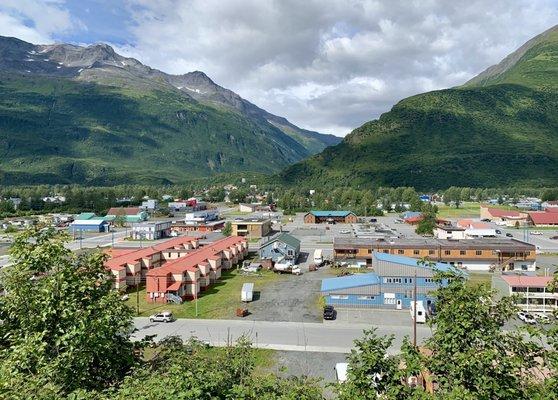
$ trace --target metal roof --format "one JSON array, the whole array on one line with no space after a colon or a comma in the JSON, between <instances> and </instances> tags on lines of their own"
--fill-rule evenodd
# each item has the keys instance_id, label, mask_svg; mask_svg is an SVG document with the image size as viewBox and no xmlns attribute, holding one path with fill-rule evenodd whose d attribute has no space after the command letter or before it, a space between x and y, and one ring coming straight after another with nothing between
<instances>
[{"instance_id":1,"label":"metal roof","mask_svg":"<svg viewBox=\"0 0 558 400\"><path fill-rule=\"evenodd\" d=\"M268 241L264 243L260 246L260 249L265 247L274 242L279 241L280 241L294 248L300 248L300 245L301 241L293 236L287 233L281 233Z\"/></svg>"},{"instance_id":2,"label":"metal roof","mask_svg":"<svg viewBox=\"0 0 558 400\"><path fill-rule=\"evenodd\" d=\"M374 273L366 273L364 274L357 274L348 276L332 278L323 279L321 286L321 292L333 291L335 290L379 284L380 280L378 276Z\"/></svg>"},{"instance_id":3,"label":"metal roof","mask_svg":"<svg viewBox=\"0 0 558 400\"><path fill-rule=\"evenodd\" d=\"M446 263L436 262L429 264L432 266L419 264L419 259L409 257L378 252L373 252L374 256L377 260L389 262L414 267L429 269L433 269L438 270L444 272L455 270L451 265Z\"/></svg>"},{"instance_id":4,"label":"metal roof","mask_svg":"<svg viewBox=\"0 0 558 400\"><path fill-rule=\"evenodd\" d=\"M535 251L535 245L524 242L516 239L502 238L484 238L462 239L458 240L452 239L420 238L401 238L379 239L363 238L335 237L333 245L334 249L384 248L402 249L400 248L421 249L488 249L504 251Z\"/></svg>"},{"instance_id":5,"label":"metal roof","mask_svg":"<svg viewBox=\"0 0 558 400\"><path fill-rule=\"evenodd\" d=\"M354 214L353 212L349 211L319 211L313 210L309 213L317 217L345 217L349 215L350 214Z\"/></svg>"}]
</instances>

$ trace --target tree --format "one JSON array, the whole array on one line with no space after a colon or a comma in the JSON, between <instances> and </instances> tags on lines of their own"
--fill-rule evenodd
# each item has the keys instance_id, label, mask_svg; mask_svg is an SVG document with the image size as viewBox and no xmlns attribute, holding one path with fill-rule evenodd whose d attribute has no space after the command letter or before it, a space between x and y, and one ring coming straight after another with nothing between
<instances>
[{"instance_id":1,"label":"tree","mask_svg":"<svg viewBox=\"0 0 558 400\"><path fill-rule=\"evenodd\" d=\"M436 226L436 222L435 220L432 216L428 216L424 215L422 220L418 223L417 227L415 230L416 233L420 235L432 235Z\"/></svg>"},{"instance_id":2,"label":"tree","mask_svg":"<svg viewBox=\"0 0 558 400\"><path fill-rule=\"evenodd\" d=\"M112 289L112 279L107 274L103 264L104 256L98 253L77 256L63 246L69 239L66 235L56 234L53 230L41 231L27 231L17 236L10 252L13 265L3 269L1 278L6 294L0 298L0 354L0 393L10 393L7 397L18 396L25 392L34 397L27 389L47 382L57 394L66 394L78 389L102 389L119 382L137 361L134 351L134 345L129 339L131 328L132 310L119 299L119 294Z\"/></svg>"},{"instance_id":3,"label":"tree","mask_svg":"<svg viewBox=\"0 0 558 400\"><path fill-rule=\"evenodd\" d=\"M232 226L231 222L227 221L225 224L223 229L222 230L222 234L225 236L231 236L232 232Z\"/></svg>"}]
</instances>

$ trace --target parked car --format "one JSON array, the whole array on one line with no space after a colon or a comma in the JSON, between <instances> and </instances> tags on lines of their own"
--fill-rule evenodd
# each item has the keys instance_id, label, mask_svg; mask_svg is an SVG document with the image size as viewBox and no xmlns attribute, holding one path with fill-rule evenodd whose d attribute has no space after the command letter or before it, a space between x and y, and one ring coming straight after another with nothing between
<instances>
[{"instance_id":1,"label":"parked car","mask_svg":"<svg viewBox=\"0 0 558 400\"><path fill-rule=\"evenodd\" d=\"M513 234L509 233L506 233L505 236L508 237L513 237Z\"/></svg>"},{"instance_id":2,"label":"parked car","mask_svg":"<svg viewBox=\"0 0 558 400\"><path fill-rule=\"evenodd\" d=\"M325 305L327 306L324 306L323 315L323 319L326 320L334 320L336 316L336 312L333 306L329 305Z\"/></svg>"},{"instance_id":3,"label":"parked car","mask_svg":"<svg viewBox=\"0 0 558 400\"><path fill-rule=\"evenodd\" d=\"M339 231L341 235L342 234L349 234L352 232L348 229L343 229Z\"/></svg>"},{"instance_id":4,"label":"parked car","mask_svg":"<svg viewBox=\"0 0 558 400\"><path fill-rule=\"evenodd\" d=\"M173 312L166 311L154 314L149 317L150 322L164 322L166 323L173 322L175 319L172 313Z\"/></svg>"},{"instance_id":5,"label":"parked car","mask_svg":"<svg viewBox=\"0 0 558 400\"><path fill-rule=\"evenodd\" d=\"M496 231L495 229L496 234L502 234L501 230L496 229Z\"/></svg>"},{"instance_id":6,"label":"parked car","mask_svg":"<svg viewBox=\"0 0 558 400\"><path fill-rule=\"evenodd\" d=\"M558 240L558 236L554 236L550 237L550 239L554 240Z\"/></svg>"},{"instance_id":7,"label":"parked car","mask_svg":"<svg viewBox=\"0 0 558 400\"><path fill-rule=\"evenodd\" d=\"M488 218L485 218L480 220L483 222L490 222L492 221Z\"/></svg>"},{"instance_id":8,"label":"parked car","mask_svg":"<svg viewBox=\"0 0 558 400\"><path fill-rule=\"evenodd\" d=\"M534 316L536 320L540 323L546 324L550 323L550 318L544 313L538 312L540 313L534 313Z\"/></svg>"},{"instance_id":9,"label":"parked car","mask_svg":"<svg viewBox=\"0 0 558 400\"><path fill-rule=\"evenodd\" d=\"M517 317L522 321L528 324L536 324L536 320L535 319L532 315L522 311L521 311L517 313Z\"/></svg>"},{"instance_id":10,"label":"parked car","mask_svg":"<svg viewBox=\"0 0 558 400\"><path fill-rule=\"evenodd\" d=\"M375 218L371 218L370 221L370 223L376 223L377 221L377 219Z\"/></svg>"},{"instance_id":11,"label":"parked car","mask_svg":"<svg viewBox=\"0 0 558 400\"><path fill-rule=\"evenodd\" d=\"M542 235L542 232L538 231L531 231L530 234L533 235Z\"/></svg>"}]
</instances>

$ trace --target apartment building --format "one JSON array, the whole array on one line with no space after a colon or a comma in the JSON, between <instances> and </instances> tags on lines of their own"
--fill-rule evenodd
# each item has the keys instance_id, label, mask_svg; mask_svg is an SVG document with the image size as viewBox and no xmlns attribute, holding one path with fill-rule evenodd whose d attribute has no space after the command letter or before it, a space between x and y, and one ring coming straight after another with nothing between
<instances>
[{"instance_id":1,"label":"apartment building","mask_svg":"<svg viewBox=\"0 0 558 400\"><path fill-rule=\"evenodd\" d=\"M336 237L334 241L334 257L337 261L358 266L372 266L372 253L376 251L382 253L418 258L427 258L433 261L448 263L457 267L473 271L508 270L535 271L536 265L536 249L534 245L513 239L493 238L453 240L430 238L406 238L380 239Z\"/></svg>"},{"instance_id":2,"label":"apartment building","mask_svg":"<svg viewBox=\"0 0 558 400\"><path fill-rule=\"evenodd\" d=\"M493 287L501 297L506 296L518 296L517 305L526 312L552 312L558 309L558 292L550 290L548 286L554 277L515 275L494 275L492 282Z\"/></svg>"}]
</instances>

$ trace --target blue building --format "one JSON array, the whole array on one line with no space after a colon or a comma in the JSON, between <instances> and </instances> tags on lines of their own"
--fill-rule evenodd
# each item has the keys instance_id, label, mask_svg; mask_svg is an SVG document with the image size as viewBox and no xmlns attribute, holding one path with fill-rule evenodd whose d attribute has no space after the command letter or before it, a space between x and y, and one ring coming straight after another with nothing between
<instances>
[{"instance_id":1,"label":"blue building","mask_svg":"<svg viewBox=\"0 0 558 400\"><path fill-rule=\"evenodd\" d=\"M259 251L259 257L262 259L270 259L275 262L281 258L295 262L298 258L300 253L300 240L287 233L283 233L276 236L260 246Z\"/></svg>"},{"instance_id":2,"label":"blue building","mask_svg":"<svg viewBox=\"0 0 558 400\"><path fill-rule=\"evenodd\" d=\"M439 283L434 281L435 270L446 272L454 268L447 263L435 263L430 266L419 265L419 260L413 258L383 253L373 252L373 266L375 272L335 278L331 278L322 280L321 292L325 296L326 304L352 308L376 308L409 309L413 298L413 292L416 278L417 296L417 301L423 301L426 308L435 303L431 292L439 287ZM448 284L447 280L443 280L440 285L444 286Z\"/></svg>"},{"instance_id":3,"label":"blue building","mask_svg":"<svg viewBox=\"0 0 558 400\"><path fill-rule=\"evenodd\" d=\"M87 231L92 232L108 232L110 229L110 224L106 220L100 219L90 219L88 220L77 220L71 223L68 228L69 232L73 234Z\"/></svg>"}]
</instances>

